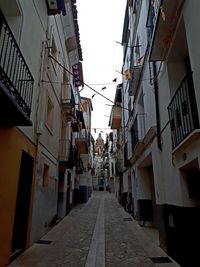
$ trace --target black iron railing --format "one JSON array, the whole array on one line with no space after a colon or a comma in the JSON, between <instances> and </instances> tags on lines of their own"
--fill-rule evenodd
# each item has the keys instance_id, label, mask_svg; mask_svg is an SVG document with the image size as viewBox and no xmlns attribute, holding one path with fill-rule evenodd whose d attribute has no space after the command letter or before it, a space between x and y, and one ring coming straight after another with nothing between
<instances>
[{"instance_id":1,"label":"black iron railing","mask_svg":"<svg viewBox=\"0 0 200 267\"><path fill-rule=\"evenodd\" d=\"M192 74L187 74L183 80L182 81L175 93L168 107L168 110L171 129L172 145L173 149L174 148L180 144L192 131L199 128L199 120L197 111L197 107L194 89L193 82Z\"/></svg>"},{"instance_id":2,"label":"black iron railing","mask_svg":"<svg viewBox=\"0 0 200 267\"><path fill-rule=\"evenodd\" d=\"M14 100L26 115L30 118L31 107L32 99L33 86L34 80L28 67L19 48L17 43L11 31L1 10L0 11L0 80L6 89L9 94Z\"/></svg>"},{"instance_id":3,"label":"black iron railing","mask_svg":"<svg viewBox=\"0 0 200 267\"><path fill-rule=\"evenodd\" d=\"M134 150L135 147L139 141L142 141L146 133L145 123L146 113L138 113L136 116L131 129L132 146L132 150Z\"/></svg>"},{"instance_id":4,"label":"black iron railing","mask_svg":"<svg viewBox=\"0 0 200 267\"><path fill-rule=\"evenodd\" d=\"M148 45L150 45L152 37L156 24L156 23L158 16L161 3L161 0L156 0L158 1L154 1L154 4L149 1L149 5L147 19L146 28L147 26L147 33Z\"/></svg>"},{"instance_id":5,"label":"black iron railing","mask_svg":"<svg viewBox=\"0 0 200 267\"><path fill-rule=\"evenodd\" d=\"M153 25L155 28L157 18L158 16L161 5L162 0L161 2L161 0L157 0L156 2L155 0L153 5L152 3L153 12L152 16L153 14Z\"/></svg>"}]
</instances>

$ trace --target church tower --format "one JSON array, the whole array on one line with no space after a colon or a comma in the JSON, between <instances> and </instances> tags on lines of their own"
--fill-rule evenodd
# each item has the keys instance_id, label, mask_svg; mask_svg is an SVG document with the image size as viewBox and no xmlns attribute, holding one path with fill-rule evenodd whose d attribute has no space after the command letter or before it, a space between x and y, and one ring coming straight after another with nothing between
<instances>
[{"instance_id":1,"label":"church tower","mask_svg":"<svg viewBox=\"0 0 200 267\"><path fill-rule=\"evenodd\" d=\"M101 135L101 133L99 133L99 135L97 139L96 138L95 147L95 153L101 156L103 154L104 148L104 141Z\"/></svg>"}]
</instances>

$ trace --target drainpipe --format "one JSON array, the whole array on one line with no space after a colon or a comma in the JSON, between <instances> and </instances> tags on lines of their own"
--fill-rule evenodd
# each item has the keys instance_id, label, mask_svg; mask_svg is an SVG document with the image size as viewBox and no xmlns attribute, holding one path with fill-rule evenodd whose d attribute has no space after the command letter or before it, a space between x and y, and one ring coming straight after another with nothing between
<instances>
[{"instance_id":1,"label":"drainpipe","mask_svg":"<svg viewBox=\"0 0 200 267\"><path fill-rule=\"evenodd\" d=\"M153 64L153 71L154 83L153 81L155 96L155 103L156 115L156 119L157 135L157 144L159 149L162 150L161 134L160 119L159 102L159 94L158 90L159 90L157 79L156 76L157 78L157 73L156 62L151 63Z\"/></svg>"}]
</instances>

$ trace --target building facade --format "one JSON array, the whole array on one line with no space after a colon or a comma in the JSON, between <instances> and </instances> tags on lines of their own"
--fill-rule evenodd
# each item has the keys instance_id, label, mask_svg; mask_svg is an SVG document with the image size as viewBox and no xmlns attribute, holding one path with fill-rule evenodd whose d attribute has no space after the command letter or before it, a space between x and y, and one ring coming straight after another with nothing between
<instances>
[{"instance_id":1,"label":"building facade","mask_svg":"<svg viewBox=\"0 0 200 267\"><path fill-rule=\"evenodd\" d=\"M81 132L85 131L88 137L90 132L91 104L88 98L88 103L87 117L84 116L84 112L81 108L81 100L79 89L83 85L82 60L79 31L75 1L66 0L52 1L38 1L11 0L7 1L0 1L0 15L1 19L0 36L0 107L2 114L0 120L0 182L1 186L0 193L0 212L1 226L0 233L1 237L0 246L0 266L5 266L28 247L39 239L50 229L57 219L62 219L80 200L80 192L79 173L84 168L81 156L82 152L76 141ZM93 151L89 149L92 137L86 144L87 148L87 172L89 164L93 165ZM87 187L91 186L91 178L87 183Z\"/></svg>"},{"instance_id":2,"label":"building facade","mask_svg":"<svg viewBox=\"0 0 200 267\"><path fill-rule=\"evenodd\" d=\"M79 201L82 203L87 202L92 192L92 171L94 168L94 142L93 138L91 134L91 113L93 109L91 99L85 97L81 97L81 108L83 115L84 121L84 125L82 125L80 130L75 136L75 143L80 155L80 159L83 165L83 170L79 173L78 177L79 185Z\"/></svg>"},{"instance_id":3,"label":"building facade","mask_svg":"<svg viewBox=\"0 0 200 267\"><path fill-rule=\"evenodd\" d=\"M199 135L199 124L200 106L199 97L200 93L199 86L199 66L198 62L199 46L198 30L199 18L198 14L199 6L199 1L127 1L122 39L124 53L121 122L120 128L123 136L122 148L123 152L123 170L122 175L123 183L122 192L132 192L132 214L143 226L150 223L159 231L160 246L182 266L196 266L199 262L198 249L195 243L199 238L200 232L198 227L200 218L199 213L200 174L199 163L200 140Z\"/></svg>"}]
</instances>

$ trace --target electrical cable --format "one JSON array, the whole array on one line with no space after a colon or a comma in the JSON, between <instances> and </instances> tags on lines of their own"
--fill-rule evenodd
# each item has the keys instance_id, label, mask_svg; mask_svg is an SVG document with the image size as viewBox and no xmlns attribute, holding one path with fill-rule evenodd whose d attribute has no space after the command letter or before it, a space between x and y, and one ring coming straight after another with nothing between
<instances>
[{"instance_id":1,"label":"electrical cable","mask_svg":"<svg viewBox=\"0 0 200 267\"><path fill-rule=\"evenodd\" d=\"M113 101L103 95L97 91L87 84L81 80L82 83L97 94L101 96L110 102L115 106L121 107L121 108L129 111L130 110L126 108L119 104L117 104ZM71 75L74 77L74 74L70 71L64 66L56 59L52 56L51 55L47 55L52 59L61 67Z\"/></svg>"},{"instance_id":2,"label":"electrical cable","mask_svg":"<svg viewBox=\"0 0 200 267\"><path fill-rule=\"evenodd\" d=\"M89 85L82 81L81 80L82 84L83 84L96 93L110 102L114 104L115 104L114 102L105 96L100 93L94 89ZM74 77L74 74L70 71L64 66L56 59L52 56L50 55L48 56L52 59L61 67L71 75Z\"/></svg>"}]
</instances>

